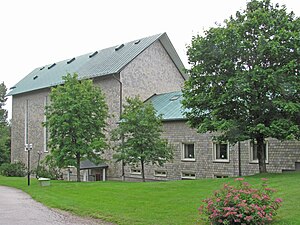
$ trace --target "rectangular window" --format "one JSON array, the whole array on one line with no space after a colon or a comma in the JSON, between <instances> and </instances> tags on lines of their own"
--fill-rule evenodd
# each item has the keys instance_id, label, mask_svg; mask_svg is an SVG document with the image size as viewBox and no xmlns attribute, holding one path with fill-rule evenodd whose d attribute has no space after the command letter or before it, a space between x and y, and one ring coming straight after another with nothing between
<instances>
[{"instance_id":1,"label":"rectangular window","mask_svg":"<svg viewBox=\"0 0 300 225\"><path fill-rule=\"evenodd\" d=\"M28 108L29 110L28 104L29 106L29 102L27 99L25 102L25 108L24 112L25 110L24 119L24 144L25 152L26 150L26 146L28 146L28 127L29 113Z\"/></svg>"},{"instance_id":2,"label":"rectangular window","mask_svg":"<svg viewBox=\"0 0 300 225\"><path fill-rule=\"evenodd\" d=\"M229 162L229 144L227 143L213 143L213 160L216 162Z\"/></svg>"},{"instance_id":3,"label":"rectangular window","mask_svg":"<svg viewBox=\"0 0 300 225\"><path fill-rule=\"evenodd\" d=\"M195 179L196 177L195 173L193 172L182 172L182 179Z\"/></svg>"},{"instance_id":4,"label":"rectangular window","mask_svg":"<svg viewBox=\"0 0 300 225\"><path fill-rule=\"evenodd\" d=\"M131 174L134 175L141 175L141 169L133 168L131 168Z\"/></svg>"},{"instance_id":5,"label":"rectangular window","mask_svg":"<svg viewBox=\"0 0 300 225\"><path fill-rule=\"evenodd\" d=\"M182 160L187 161L195 161L195 157L194 144L183 144L182 147L183 151L182 156Z\"/></svg>"},{"instance_id":6,"label":"rectangular window","mask_svg":"<svg viewBox=\"0 0 300 225\"><path fill-rule=\"evenodd\" d=\"M228 178L228 176L226 175L214 175L215 178Z\"/></svg>"},{"instance_id":7,"label":"rectangular window","mask_svg":"<svg viewBox=\"0 0 300 225\"><path fill-rule=\"evenodd\" d=\"M48 128L44 126L43 130L44 128L44 152L48 152L48 139L49 135L48 132ZM48 104L48 96L45 96L44 101L44 122L46 122L46 114L45 116L46 111L46 107Z\"/></svg>"},{"instance_id":8,"label":"rectangular window","mask_svg":"<svg viewBox=\"0 0 300 225\"><path fill-rule=\"evenodd\" d=\"M158 177L166 177L167 176L167 172L165 171L155 170L155 174L154 175Z\"/></svg>"},{"instance_id":9,"label":"rectangular window","mask_svg":"<svg viewBox=\"0 0 300 225\"><path fill-rule=\"evenodd\" d=\"M255 142L251 141L250 142L250 163L258 163L257 146L256 140ZM268 143L267 140L264 144L264 149L265 159L266 157L265 162L268 163Z\"/></svg>"}]
</instances>

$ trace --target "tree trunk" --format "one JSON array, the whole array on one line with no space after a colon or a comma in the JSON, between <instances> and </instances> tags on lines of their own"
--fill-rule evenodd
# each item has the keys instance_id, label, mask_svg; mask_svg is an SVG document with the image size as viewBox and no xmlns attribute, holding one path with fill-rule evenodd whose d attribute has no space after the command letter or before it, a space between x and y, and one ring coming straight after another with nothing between
<instances>
[{"instance_id":1,"label":"tree trunk","mask_svg":"<svg viewBox=\"0 0 300 225\"><path fill-rule=\"evenodd\" d=\"M77 165L76 163L77 173L77 182L81 182L80 173L80 153L77 153L76 155Z\"/></svg>"},{"instance_id":2,"label":"tree trunk","mask_svg":"<svg viewBox=\"0 0 300 225\"><path fill-rule=\"evenodd\" d=\"M144 167L144 162L145 161L141 160L142 174L142 181L145 182L145 178Z\"/></svg>"},{"instance_id":3,"label":"tree trunk","mask_svg":"<svg viewBox=\"0 0 300 225\"><path fill-rule=\"evenodd\" d=\"M259 173L265 173L267 172L265 160L266 158L264 148L264 137L262 136L260 136L256 138L257 144L257 154L259 165Z\"/></svg>"}]
</instances>

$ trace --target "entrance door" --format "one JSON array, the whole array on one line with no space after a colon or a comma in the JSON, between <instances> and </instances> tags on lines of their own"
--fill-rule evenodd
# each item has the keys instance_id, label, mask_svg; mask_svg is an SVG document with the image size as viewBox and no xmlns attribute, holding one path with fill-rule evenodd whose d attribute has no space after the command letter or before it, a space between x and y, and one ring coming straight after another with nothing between
<instances>
[{"instance_id":1,"label":"entrance door","mask_svg":"<svg viewBox=\"0 0 300 225\"><path fill-rule=\"evenodd\" d=\"M96 173L95 177L96 175L96 181L102 181L103 179L103 178L101 173Z\"/></svg>"}]
</instances>

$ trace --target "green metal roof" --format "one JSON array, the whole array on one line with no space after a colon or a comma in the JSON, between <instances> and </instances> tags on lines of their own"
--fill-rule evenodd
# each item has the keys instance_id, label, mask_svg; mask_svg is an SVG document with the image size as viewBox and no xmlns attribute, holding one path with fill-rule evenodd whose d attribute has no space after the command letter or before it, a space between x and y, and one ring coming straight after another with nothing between
<instances>
[{"instance_id":1,"label":"green metal roof","mask_svg":"<svg viewBox=\"0 0 300 225\"><path fill-rule=\"evenodd\" d=\"M118 73L128 64L155 41L159 40L180 72L185 76L182 70L184 66L166 33L163 33L140 39L94 52L83 55L37 68L30 73L15 85L7 95L14 95L50 87L63 83L62 77L68 73L77 73L80 79L90 78Z\"/></svg>"},{"instance_id":2,"label":"green metal roof","mask_svg":"<svg viewBox=\"0 0 300 225\"><path fill-rule=\"evenodd\" d=\"M156 95L156 94L149 98L146 102L151 102L156 110L158 115L162 115L163 121L174 120L185 120L186 118L183 114L184 110L181 103L183 97L182 96L182 92L180 91L176 91L178 92L173 92L160 94Z\"/></svg>"},{"instance_id":3,"label":"green metal roof","mask_svg":"<svg viewBox=\"0 0 300 225\"><path fill-rule=\"evenodd\" d=\"M96 164L92 162L89 160L83 160L85 161L81 161L80 164L80 170L92 169L99 168L106 168L109 166L105 163L102 163Z\"/></svg>"}]
</instances>

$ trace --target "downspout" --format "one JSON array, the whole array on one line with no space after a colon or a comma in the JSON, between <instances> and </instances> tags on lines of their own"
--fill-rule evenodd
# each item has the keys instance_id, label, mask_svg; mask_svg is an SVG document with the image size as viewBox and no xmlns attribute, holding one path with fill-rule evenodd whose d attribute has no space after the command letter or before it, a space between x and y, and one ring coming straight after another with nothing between
<instances>
[{"instance_id":1,"label":"downspout","mask_svg":"<svg viewBox=\"0 0 300 225\"><path fill-rule=\"evenodd\" d=\"M122 103L123 96L122 91L123 93L123 84L120 79L119 79L113 75L113 78L118 81L120 85L119 94L120 98L119 103L119 119L121 119L122 112L122 108L123 102ZM121 161L122 169L122 181L125 181L125 165L124 160ZM123 145L124 142L124 137L121 137L121 141Z\"/></svg>"},{"instance_id":2,"label":"downspout","mask_svg":"<svg viewBox=\"0 0 300 225\"><path fill-rule=\"evenodd\" d=\"M119 101L119 105L120 109L119 110L119 115L121 119L122 109L122 95L123 85L121 81L116 77L114 76L116 75L112 75L115 80L119 82L120 86L119 91L120 100Z\"/></svg>"},{"instance_id":3,"label":"downspout","mask_svg":"<svg viewBox=\"0 0 300 225\"><path fill-rule=\"evenodd\" d=\"M241 145L239 140L238 145L238 176L242 176L241 165Z\"/></svg>"}]
</instances>

